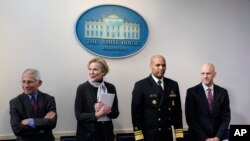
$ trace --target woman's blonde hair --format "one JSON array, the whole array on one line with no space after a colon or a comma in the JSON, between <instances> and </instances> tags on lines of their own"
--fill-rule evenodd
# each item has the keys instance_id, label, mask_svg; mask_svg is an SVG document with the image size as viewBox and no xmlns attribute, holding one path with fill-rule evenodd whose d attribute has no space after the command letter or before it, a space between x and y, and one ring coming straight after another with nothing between
<instances>
[{"instance_id":1,"label":"woman's blonde hair","mask_svg":"<svg viewBox=\"0 0 250 141\"><path fill-rule=\"evenodd\" d=\"M88 69L90 65L90 64L94 62L96 62L100 64L101 64L101 68L102 72L106 75L109 71L109 68L106 62L103 58L94 58L90 60L88 64Z\"/></svg>"}]
</instances>

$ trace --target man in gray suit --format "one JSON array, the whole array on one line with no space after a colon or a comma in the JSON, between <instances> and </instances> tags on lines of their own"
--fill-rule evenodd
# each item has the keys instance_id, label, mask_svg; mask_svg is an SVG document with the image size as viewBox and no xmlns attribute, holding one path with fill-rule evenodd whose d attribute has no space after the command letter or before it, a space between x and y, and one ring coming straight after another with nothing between
<instances>
[{"instance_id":1,"label":"man in gray suit","mask_svg":"<svg viewBox=\"0 0 250 141\"><path fill-rule=\"evenodd\" d=\"M213 83L213 80L216 74L214 65L210 63L202 64L201 71L201 83L187 90L186 101L185 106L186 120L189 127L188 135L189 139L188 141L222 141L223 137L227 131L231 117L230 116L229 98L227 90Z\"/></svg>"},{"instance_id":2,"label":"man in gray suit","mask_svg":"<svg viewBox=\"0 0 250 141\"><path fill-rule=\"evenodd\" d=\"M38 90L42 83L39 73L36 69L27 69L23 72L21 81L22 85L23 93L19 95L10 101L10 121L12 129L17 138L17 141L54 141L54 137L52 133L52 129L54 129L56 125L57 120L56 111L56 105L54 97L44 93Z\"/></svg>"}]
</instances>

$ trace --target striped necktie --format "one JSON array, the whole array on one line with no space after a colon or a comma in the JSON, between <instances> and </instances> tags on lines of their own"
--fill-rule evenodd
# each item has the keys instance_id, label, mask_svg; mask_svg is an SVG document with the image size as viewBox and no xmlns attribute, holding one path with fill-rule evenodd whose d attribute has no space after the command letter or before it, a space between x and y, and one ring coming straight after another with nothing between
<instances>
[{"instance_id":1,"label":"striped necktie","mask_svg":"<svg viewBox=\"0 0 250 141\"><path fill-rule=\"evenodd\" d=\"M211 88L208 88L207 91L207 96L210 112L212 109L213 95L212 96Z\"/></svg>"}]
</instances>

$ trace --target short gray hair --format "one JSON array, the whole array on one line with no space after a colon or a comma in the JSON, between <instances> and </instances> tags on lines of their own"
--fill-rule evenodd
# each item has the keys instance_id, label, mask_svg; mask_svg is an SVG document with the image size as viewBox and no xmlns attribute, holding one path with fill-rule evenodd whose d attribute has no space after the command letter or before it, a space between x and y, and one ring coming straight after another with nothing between
<instances>
[{"instance_id":1,"label":"short gray hair","mask_svg":"<svg viewBox=\"0 0 250 141\"><path fill-rule=\"evenodd\" d=\"M38 80L42 80L40 78L40 74L38 70L30 68L26 69L22 74L22 77L25 73L26 74L34 76L35 79Z\"/></svg>"}]
</instances>

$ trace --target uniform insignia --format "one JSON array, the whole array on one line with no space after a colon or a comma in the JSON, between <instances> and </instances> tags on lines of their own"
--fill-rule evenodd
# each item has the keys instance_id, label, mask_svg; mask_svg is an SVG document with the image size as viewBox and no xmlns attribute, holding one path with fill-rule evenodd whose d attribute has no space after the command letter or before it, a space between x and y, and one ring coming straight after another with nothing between
<instances>
[{"instance_id":1,"label":"uniform insignia","mask_svg":"<svg viewBox=\"0 0 250 141\"><path fill-rule=\"evenodd\" d=\"M172 100L172 106L175 106L175 102L176 101Z\"/></svg>"},{"instance_id":2,"label":"uniform insignia","mask_svg":"<svg viewBox=\"0 0 250 141\"><path fill-rule=\"evenodd\" d=\"M150 94L149 97L152 98L157 98L157 94Z\"/></svg>"},{"instance_id":3,"label":"uniform insignia","mask_svg":"<svg viewBox=\"0 0 250 141\"><path fill-rule=\"evenodd\" d=\"M176 97L176 94L172 91L171 91L169 96L172 97Z\"/></svg>"},{"instance_id":4,"label":"uniform insignia","mask_svg":"<svg viewBox=\"0 0 250 141\"><path fill-rule=\"evenodd\" d=\"M152 100L152 104L154 105L157 104L157 100Z\"/></svg>"}]
</instances>

